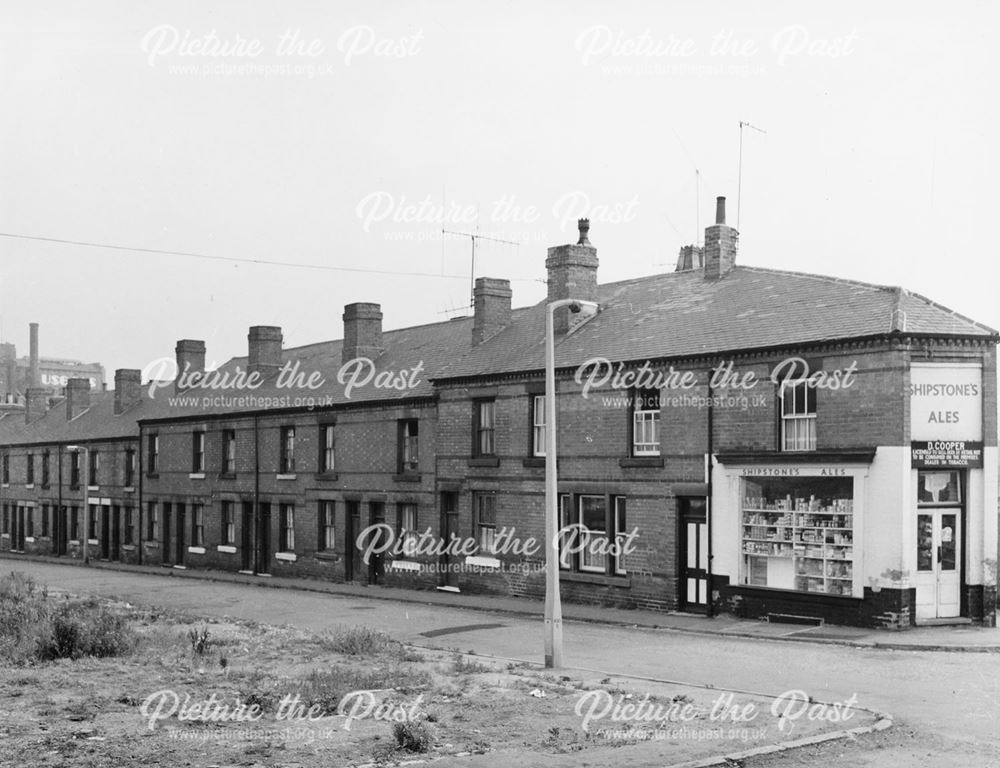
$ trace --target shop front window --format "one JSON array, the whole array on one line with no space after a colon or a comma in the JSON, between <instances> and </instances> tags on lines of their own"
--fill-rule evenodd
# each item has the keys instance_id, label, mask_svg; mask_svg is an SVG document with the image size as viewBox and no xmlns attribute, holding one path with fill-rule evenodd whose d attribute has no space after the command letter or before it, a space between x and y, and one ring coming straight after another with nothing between
<instances>
[{"instance_id":1,"label":"shop front window","mask_svg":"<svg viewBox=\"0 0 1000 768\"><path fill-rule=\"evenodd\" d=\"M852 595L854 580L854 490L852 478L816 477L744 479L742 515L742 583L746 585L836 595Z\"/></svg>"}]
</instances>

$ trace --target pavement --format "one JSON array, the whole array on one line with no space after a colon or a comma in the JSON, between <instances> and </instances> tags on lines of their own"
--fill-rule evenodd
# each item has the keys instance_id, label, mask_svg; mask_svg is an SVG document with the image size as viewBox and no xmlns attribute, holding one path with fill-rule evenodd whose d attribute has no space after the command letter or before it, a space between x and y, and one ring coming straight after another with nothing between
<instances>
[{"instance_id":1,"label":"pavement","mask_svg":"<svg viewBox=\"0 0 1000 768\"><path fill-rule=\"evenodd\" d=\"M740 619L727 614L710 617L691 614L585 605L563 602L563 620L614 626L638 627L728 638L742 637L785 642L827 644L889 650L1000 653L1000 628L969 624L912 627L905 630L886 630L831 625L813 626ZM420 590L251 575L219 571L133 565L93 560L88 567L68 559L0 553L0 572L17 569L17 562L35 562L58 565L68 568L85 568L138 573L204 581L253 585L273 589L283 589L422 605L465 609L500 615L540 618L543 614L543 602L524 598L443 591Z\"/></svg>"}]
</instances>

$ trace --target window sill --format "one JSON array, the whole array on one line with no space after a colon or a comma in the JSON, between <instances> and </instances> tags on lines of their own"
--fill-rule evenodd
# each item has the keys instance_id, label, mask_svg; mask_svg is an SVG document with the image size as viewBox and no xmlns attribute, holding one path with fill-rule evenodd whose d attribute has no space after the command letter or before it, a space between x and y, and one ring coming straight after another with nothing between
<instances>
[{"instance_id":1,"label":"window sill","mask_svg":"<svg viewBox=\"0 0 1000 768\"><path fill-rule=\"evenodd\" d=\"M325 482L338 481L338 474L335 472L326 471L328 472L321 472L315 473L314 478L315 480Z\"/></svg>"},{"instance_id":2,"label":"window sill","mask_svg":"<svg viewBox=\"0 0 1000 768\"><path fill-rule=\"evenodd\" d=\"M133 551L136 549L135 545L129 544L123 544L121 548L124 551Z\"/></svg>"},{"instance_id":3,"label":"window sill","mask_svg":"<svg viewBox=\"0 0 1000 768\"><path fill-rule=\"evenodd\" d=\"M297 479L297 474L293 473L278 473L275 479L278 481L293 481Z\"/></svg>"},{"instance_id":4,"label":"window sill","mask_svg":"<svg viewBox=\"0 0 1000 768\"><path fill-rule=\"evenodd\" d=\"M199 546L190 546L187 548L187 552L193 554L205 554L207 550L203 547Z\"/></svg>"},{"instance_id":5,"label":"window sill","mask_svg":"<svg viewBox=\"0 0 1000 768\"><path fill-rule=\"evenodd\" d=\"M26 536L24 539L25 543L35 543L36 539L32 536Z\"/></svg>"},{"instance_id":6,"label":"window sill","mask_svg":"<svg viewBox=\"0 0 1000 768\"><path fill-rule=\"evenodd\" d=\"M731 585L732 592L737 595L744 595L765 598L769 595L780 595L789 599L806 602L810 601L831 599L840 600L851 600L862 601L864 598L853 595L843 595L821 592L813 592L744 584Z\"/></svg>"},{"instance_id":7,"label":"window sill","mask_svg":"<svg viewBox=\"0 0 1000 768\"><path fill-rule=\"evenodd\" d=\"M334 552L324 551L317 551L314 555L315 559L323 561L331 562L335 562L340 560L340 556Z\"/></svg>"},{"instance_id":8,"label":"window sill","mask_svg":"<svg viewBox=\"0 0 1000 768\"><path fill-rule=\"evenodd\" d=\"M279 552L274 555L277 560L289 562L297 562L297 555L293 553L289 552Z\"/></svg>"},{"instance_id":9,"label":"window sill","mask_svg":"<svg viewBox=\"0 0 1000 768\"><path fill-rule=\"evenodd\" d=\"M500 560L494 557L484 556L467 556L465 560L465 564L471 566L500 569L501 565Z\"/></svg>"},{"instance_id":10,"label":"window sill","mask_svg":"<svg viewBox=\"0 0 1000 768\"><path fill-rule=\"evenodd\" d=\"M87 487L88 492L99 492L101 486L92 484Z\"/></svg>"},{"instance_id":11,"label":"window sill","mask_svg":"<svg viewBox=\"0 0 1000 768\"><path fill-rule=\"evenodd\" d=\"M404 473L397 474L393 476L393 480L397 482L414 482L419 483L421 480L421 474L414 472L402 472Z\"/></svg>"},{"instance_id":12,"label":"window sill","mask_svg":"<svg viewBox=\"0 0 1000 768\"><path fill-rule=\"evenodd\" d=\"M157 479L160 477L159 476L158 472L148 472L146 475L147 478L152 479Z\"/></svg>"},{"instance_id":13,"label":"window sill","mask_svg":"<svg viewBox=\"0 0 1000 768\"><path fill-rule=\"evenodd\" d=\"M538 457L531 456L533 457L527 457L523 459L522 463L525 468L544 468L546 464L546 460L544 456Z\"/></svg>"},{"instance_id":14,"label":"window sill","mask_svg":"<svg viewBox=\"0 0 1000 768\"><path fill-rule=\"evenodd\" d=\"M188 478L194 480L202 480L206 477L204 472L190 472Z\"/></svg>"},{"instance_id":15,"label":"window sill","mask_svg":"<svg viewBox=\"0 0 1000 768\"><path fill-rule=\"evenodd\" d=\"M7 482L0 484L0 488L9 488L9 483L5 483Z\"/></svg>"},{"instance_id":16,"label":"window sill","mask_svg":"<svg viewBox=\"0 0 1000 768\"><path fill-rule=\"evenodd\" d=\"M421 565L419 562L403 560L394 560L388 565L388 569L412 571L421 571Z\"/></svg>"},{"instance_id":17,"label":"window sill","mask_svg":"<svg viewBox=\"0 0 1000 768\"><path fill-rule=\"evenodd\" d=\"M131 485L128 485L123 488L123 493L134 493L135 491L135 487Z\"/></svg>"},{"instance_id":18,"label":"window sill","mask_svg":"<svg viewBox=\"0 0 1000 768\"><path fill-rule=\"evenodd\" d=\"M42 483L40 487L41 487L42 490L48 490L52 487L50 483Z\"/></svg>"},{"instance_id":19,"label":"window sill","mask_svg":"<svg viewBox=\"0 0 1000 768\"><path fill-rule=\"evenodd\" d=\"M662 468L664 464L663 456L643 456L635 457L623 458L619 460L619 465L624 468Z\"/></svg>"},{"instance_id":20,"label":"window sill","mask_svg":"<svg viewBox=\"0 0 1000 768\"><path fill-rule=\"evenodd\" d=\"M494 457L482 457L470 458L468 461L468 466L473 467L499 467L500 463L499 457L492 456Z\"/></svg>"},{"instance_id":21,"label":"window sill","mask_svg":"<svg viewBox=\"0 0 1000 768\"><path fill-rule=\"evenodd\" d=\"M215 549L219 552L233 554L235 554L237 550L235 546L229 545L218 545Z\"/></svg>"},{"instance_id":22,"label":"window sill","mask_svg":"<svg viewBox=\"0 0 1000 768\"><path fill-rule=\"evenodd\" d=\"M609 576L605 574L590 573L564 570L560 570L560 580L609 586L624 587L629 587L631 582L627 576Z\"/></svg>"},{"instance_id":23,"label":"window sill","mask_svg":"<svg viewBox=\"0 0 1000 768\"><path fill-rule=\"evenodd\" d=\"M30 490L34 489L36 484L32 483L26 483L25 485L25 489Z\"/></svg>"}]
</instances>

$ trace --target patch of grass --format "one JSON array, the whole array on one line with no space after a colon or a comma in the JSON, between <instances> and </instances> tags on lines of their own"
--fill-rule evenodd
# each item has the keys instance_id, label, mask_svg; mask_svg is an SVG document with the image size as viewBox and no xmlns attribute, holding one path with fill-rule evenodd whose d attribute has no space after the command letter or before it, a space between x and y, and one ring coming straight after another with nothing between
<instances>
[{"instance_id":1,"label":"patch of grass","mask_svg":"<svg viewBox=\"0 0 1000 768\"><path fill-rule=\"evenodd\" d=\"M299 694L301 702L306 708L317 704L328 712L334 712L345 695L353 691L367 690L372 691L395 689L401 693L417 689L424 690L431 684L431 677L426 671L410 669L398 666L381 667L369 670L338 665L324 670L315 670L300 678L293 685L292 690Z\"/></svg>"},{"instance_id":2,"label":"patch of grass","mask_svg":"<svg viewBox=\"0 0 1000 768\"><path fill-rule=\"evenodd\" d=\"M347 655L358 656L373 656L385 653L400 645L386 633L366 626L345 626L326 631L318 636L319 642L324 649Z\"/></svg>"},{"instance_id":3,"label":"patch of grass","mask_svg":"<svg viewBox=\"0 0 1000 768\"><path fill-rule=\"evenodd\" d=\"M203 656L208 650L212 643L210 636L210 632L206 624L199 627L193 627L188 630L187 637L191 645L192 653L199 656Z\"/></svg>"},{"instance_id":4,"label":"patch of grass","mask_svg":"<svg viewBox=\"0 0 1000 768\"><path fill-rule=\"evenodd\" d=\"M434 742L434 737L429 725L423 721L406 721L393 723L392 733L398 748L404 751L415 753L424 753L430 750Z\"/></svg>"},{"instance_id":5,"label":"patch of grass","mask_svg":"<svg viewBox=\"0 0 1000 768\"><path fill-rule=\"evenodd\" d=\"M458 674L474 674L494 671L492 667L474 660L469 659L460 654L456 653L452 659L452 671Z\"/></svg>"},{"instance_id":6,"label":"patch of grass","mask_svg":"<svg viewBox=\"0 0 1000 768\"><path fill-rule=\"evenodd\" d=\"M0 580L0 659L14 665L65 658L77 659L87 656L106 657L123 655L131 651L135 643L135 636L125 618L116 614L94 599L76 603L50 599L46 589L21 573L12 573Z\"/></svg>"}]
</instances>

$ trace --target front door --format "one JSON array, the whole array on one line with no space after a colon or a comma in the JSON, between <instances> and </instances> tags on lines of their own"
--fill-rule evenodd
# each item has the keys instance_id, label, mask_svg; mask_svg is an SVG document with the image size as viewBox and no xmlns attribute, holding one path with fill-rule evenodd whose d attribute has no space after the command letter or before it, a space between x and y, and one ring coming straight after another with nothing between
<instances>
[{"instance_id":1,"label":"front door","mask_svg":"<svg viewBox=\"0 0 1000 768\"><path fill-rule=\"evenodd\" d=\"M20 505L16 507L15 528L15 532L13 538L13 544L12 549L19 551L24 551L25 543L25 508Z\"/></svg>"},{"instance_id":2,"label":"front door","mask_svg":"<svg viewBox=\"0 0 1000 768\"><path fill-rule=\"evenodd\" d=\"M101 509L101 559L109 559L111 556L111 520L110 507L105 504L94 509Z\"/></svg>"},{"instance_id":3,"label":"front door","mask_svg":"<svg viewBox=\"0 0 1000 768\"><path fill-rule=\"evenodd\" d=\"M445 545L444 550L439 557L439 566L441 570L440 587L450 590L458 590L458 573L454 570L460 559L448 554L448 545L453 539L458 537L458 494L454 492L442 492L441 497L441 508L440 531L441 538Z\"/></svg>"},{"instance_id":4,"label":"front door","mask_svg":"<svg viewBox=\"0 0 1000 768\"><path fill-rule=\"evenodd\" d=\"M956 508L920 509L917 519L916 620L958 617L960 613L961 580L960 575L961 551L961 508Z\"/></svg>"},{"instance_id":5,"label":"front door","mask_svg":"<svg viewBox=\"0 0 1000 768\"><path fill-rule=\"evenodd\" d=\"M174 527L175 547L175 564L183 567L186 553L185 528L185 520L186 514L185 504L178 502L175 506L175 523Z\"/></svg>"},{"instance_id":6,"label":"front door","mask_svg":"<svg viewBox=\"0 0 1000 768\"><path fill-rule=\"evenodd\" d=\"M161 560L164 565L171 565L171 530L172 504L166 501L163 505L162 526L162 556Z\"/></svg>"},{"instance_id":7,"label":"front door","mask_svg":"<svg viewBox=\"0 0 1000 768\"><path fill-rule=\"evenodd\" d=\"M241 571L249 572L253 570L252 551L253 553L253 503L244 501L242 505L241 548Z\"/></svg>"},{"instance_id":8,"label":"front door","mask_svg":"<svg viewBox=\"0 0 1000 768\"><path fill-rule=\"evenodd\" d=\"M266 574L270 573L270 562L271 520L271 506L269 502L263 502L259 504L258 557L256 572Z\"/></svg>"},{"instance_id":9,"label":"front door","mask_svg":"<svg viewBox=\"0 0 1000 768\"><path fill-rule=\"evenodd\" d=\"M361 554L357 544L357 539L361 529L361 514L359 501L346 501L346 507L345 524L346 528L345 535L345 581L359 580L361 576Z\"/></svg>"},{"instance_id":10,"label":"front door","mask_svg":"<svg viewBox=\"0 0 1000 768\"><path fill-rule=\"evenodd\" d=\"M706 500L702 498L678 498L678 512L681 531L679 538L680 544L679 561L681 565L679 603L683 610L693 612L708 612L708 531L706 511Z\"/></svg>"},{"instance_id":11,"label":"front door","mask_svg":"<svg viewBox=\"0 0 1000 768\"><path fill-rule=\"evenodd\" d=\"M368 565L369 572L368 577L370 584L378 584L383 581L384 573L384 559L382 554L372 551ZM371 526L380 526L385 524L385 504L381 502L371 502L369 520ZM373 549L378 549L383 541L385 534L384 530L379 527L378 532L373 538Z\"/></svg>"},{"instance_id":12,"label":"front door","mask_svg":"<svg viewBox=\"0 0 1000 768\"><path fill-rule=\"evenodd\" d=\"M121 507L115 504L111 509L110 557L111 560L120 560L121 532Z\"/></svg>"}]
</instances>

